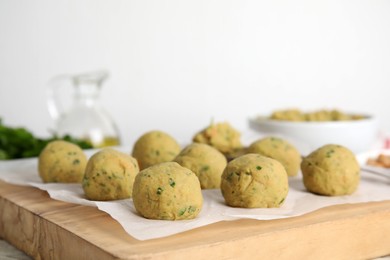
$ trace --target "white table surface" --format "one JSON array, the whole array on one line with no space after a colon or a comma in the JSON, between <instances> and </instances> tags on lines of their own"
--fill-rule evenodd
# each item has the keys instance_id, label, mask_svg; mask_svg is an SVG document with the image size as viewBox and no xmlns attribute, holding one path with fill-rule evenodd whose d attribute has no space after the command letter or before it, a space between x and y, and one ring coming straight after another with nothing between
<instances>
[{"instance_id":1,"label":"white table surface","mask_svg":"<svg viewBox=\"0 0 390 260\"><path fill-rule=\"evenodd\" d=\"M7 242L3 240L0 239L0 260L31 260L32 258L26 255L26 254L19 250L14 247Z\"/></svg>"}]
</instances>

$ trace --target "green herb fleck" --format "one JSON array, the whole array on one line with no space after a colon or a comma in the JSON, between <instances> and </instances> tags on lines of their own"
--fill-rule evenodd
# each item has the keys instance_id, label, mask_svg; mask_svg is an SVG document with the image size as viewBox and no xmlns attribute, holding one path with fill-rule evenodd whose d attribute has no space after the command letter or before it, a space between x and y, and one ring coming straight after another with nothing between
<instances>
[{"instance_id":1,"label":"green herb fleck","mask_svg":"<svg viewBox=\"0 0 390 260\"><path fill-rule=\"evenodd\" d=\"M156 194L157 193L159 195L161 195L163 191L164 190L160 187L158 187L157 190Z\"/></svg>"},{"instance_id":2,"label":"green herb fleck","mask_svg":"<svg viewBox=\"0 0 390 260\"><path fill-rule=\"evenodd\" d=\"M196 211L196 207L190 206L188 208L188 212L191 214L195 212Z\"/></svg>"},{"instance_id":3,"label":"green herb fleck","mask_svg":"<svg viewBox=\"0 0 390 260\"><path fill-rule=\"evenodd\" d=\"M171 187L175 187L175 183L176 184L174 180L171 178L169 180L169 184Z\"/></svg>"},{"instance_id":4,"label":"green herb fleck","mask_svg":"<svg viewBox=\"0 0 390 260\"><path fill-rule=\"evenodd\" d=\"M79 159L75 159L74 161L73 159L73 165L77 165L81 162L80 161Z\"/></svg>"},{"instance_id":5,"label":"green herb fleck","mask_svg":"<svg viewBox=\"0 0 390 260\"><path fill-rule=\"evenodd\" d=\"M331 150L327 151L326 156L328 158L332 157L330 156L335 152L332 148Z\"/></svg>"},{"instance_id":6,"label":"green herb fleck","mask_svg":"<svg viewBox=\"0 0 390 260\"><path fill-rule=\"evenodd\" d=\"M90 185L90 184L88 179L83 179L83 184L82 182L83 186L84 187L89 187Z\"/></svg>"},{"instance_id":7,"label":"green herb fleck","mask_svg":"<svg viewBox=\"0 0 390 260\"><path fill-rule=\"evenodd\" d=\"M201 171L208 171L210 167L208 165L204 165L201 169Z\"/></svg>"},{"instance_id":8,"label":"green herb fleck","mask_svg":"<svg viewBox=\"0 0 390 260\"><path fill-rule=\"evenodd\" d=\"M235 172L230 172L232 173L229 173L226 179L229 181L231 181L233 177L234 173Z\"/></svg>"},{"instance_id":9,"label":"green herb fleck","mask_svg":"<svg viewBox=\"0 0 390 260\"><path fill-rule=\"evenodd\" d=\"M258 170L261 170L263 168L260 166L256 166L257 171Z\"/></svg>"},{"instance_id":10,"label":"green herb fleck","mask_svg":"<svg viewBox=\"0 0 390 260\"><path fill-rule=\"evenodd\" d=\"M183 208L179 210L179 216L183 216L187 209L188 208Z\"/></svg>"}]
</instances>

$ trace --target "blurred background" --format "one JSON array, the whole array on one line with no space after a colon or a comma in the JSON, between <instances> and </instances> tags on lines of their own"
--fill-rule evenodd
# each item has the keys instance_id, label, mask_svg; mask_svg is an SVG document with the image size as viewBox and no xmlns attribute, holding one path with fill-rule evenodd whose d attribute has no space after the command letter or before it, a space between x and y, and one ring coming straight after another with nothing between
<instances>
[{"instance_id":1,"label":"blurred background","mask_svg":"<svg viewBox=\"0 0 390 260\"><path fill-rule=\"evenodd\" d=\"M248 130L248 118L260 114L267 114L276 109L293 108L312 110L325 108L374 114L378 117L382 132L390 132L389 98L390 92L390 1L357 0L315 1L199 0L195 1L163 0L124 1L92 0L78 1L20 0L1 0L0 5L0 117L5 125L24 126L40 136L48 136L55 127L47 109L46 91L49 80L58 74L72 74L107 68L111 75L103 85L100 101L118 126L123 145L130 145L145 131L156 129L167 131L181 142L188 142L196 132L208 125L211 121L228 121L235 127L244 132Z\"/></svg>"}]
</instances>

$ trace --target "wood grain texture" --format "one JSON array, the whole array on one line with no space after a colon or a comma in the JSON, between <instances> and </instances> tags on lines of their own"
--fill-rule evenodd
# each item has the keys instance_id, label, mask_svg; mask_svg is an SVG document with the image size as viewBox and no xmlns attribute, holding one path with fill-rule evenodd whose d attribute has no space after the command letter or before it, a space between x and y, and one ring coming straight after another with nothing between
<instances>
[{"instance_id":1,"label":"wood grain texture","mask_svg":"<svg viewBox=\"0 0 390 260\"><path fill-rule=\"evenodd\" d=\"M267 221L249 220L225 221L164 238L142 241L137 240L128 235L117 222L107 214L95 208L52 200L46 192L30 187L25 187L8 184L0 181L0 236L35 259L167 259L198 258L202 259L206 256L210 259L252 259L256 258L269 259L360 259L373 258L390 254L390 201L332 206L298 217Z\"/></svg>"}]
</instances>

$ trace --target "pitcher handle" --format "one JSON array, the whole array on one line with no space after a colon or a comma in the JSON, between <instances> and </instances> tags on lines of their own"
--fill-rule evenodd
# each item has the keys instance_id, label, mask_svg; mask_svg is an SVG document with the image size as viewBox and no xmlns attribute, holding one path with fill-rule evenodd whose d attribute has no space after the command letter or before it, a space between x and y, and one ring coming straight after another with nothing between
<instances>
[{"instance_id":1,"label":"pitcher handle","mask_svg":"<svg viewBox=\"0 0 390 260\"><path fill-rule=\"evenodd\" d=\"M54 121L58 121L58 120L64 112L65 110L64 106L59 93L60 88L67 84L69 87L72 83L72 76L70 75L60 75L53 78L48 82L47 93L47 102L48 110L50 115Z\"/></svg>"}]
</instances>

